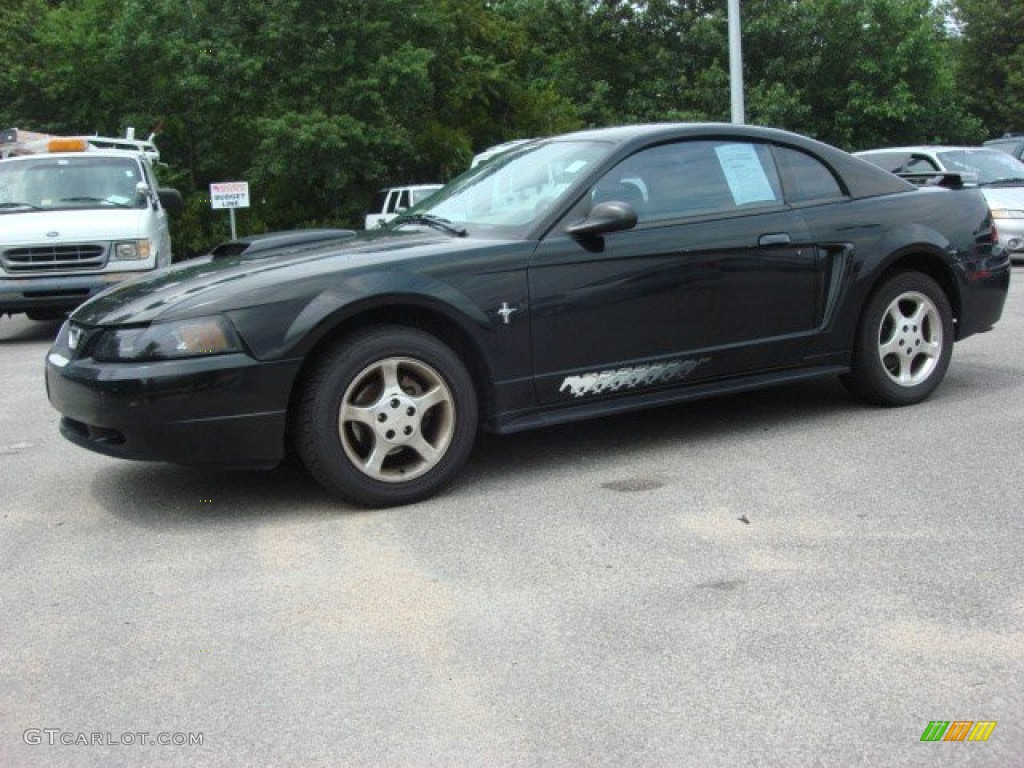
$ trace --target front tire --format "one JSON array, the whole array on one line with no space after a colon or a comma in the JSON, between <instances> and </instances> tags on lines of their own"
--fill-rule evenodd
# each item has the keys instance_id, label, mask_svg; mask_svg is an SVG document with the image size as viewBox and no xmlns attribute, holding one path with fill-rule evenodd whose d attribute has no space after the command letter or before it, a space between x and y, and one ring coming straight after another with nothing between
<instances>
[{"instance_id":1,"label":"front tire","mask_svg":"<svg viewBox=\"0 0 1024 768\"><path fill-rule=\"evenodd\" d=\"M843 382L854 394L871 403L886 406L900 406L918 403L930 396L943 379L951 358L954 334L950 304L945 294L935 281L923 274L915 272L902 272L890 278L877 289L865 306L856 338L851 373L843 377Z\"/></svg>"},{"instance_id":2,"label":"front tire","mask_svg":"<svg viewBox=\"0 0 1024 768\"><path fill-rule=\"evenodd\" d=\"M366 506L394 506L422 500L439 491L465 463L475 439L478 421L477 399L473 383L464 364L451 349L434 337L413 329L397 326L384 326L357 332L328 350L309 371L296 405L293 427L297 452L311 475L330 491Z\"/></svg>"}]
</instances>

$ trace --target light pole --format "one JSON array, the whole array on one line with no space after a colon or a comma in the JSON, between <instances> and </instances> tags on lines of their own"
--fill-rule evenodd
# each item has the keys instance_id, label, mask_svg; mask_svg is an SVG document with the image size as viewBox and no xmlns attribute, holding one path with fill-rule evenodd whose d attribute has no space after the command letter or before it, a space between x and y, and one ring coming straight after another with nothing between
<instances>
[{"instance_id":1,"label":"light pole","mask_svg":"<svg viewBox=\"0 0 1024 768\"><path fill-rule=\"evenodd\" d=\"M730 69L731 121L736 124L741 124L745 123L744 107L740 11L740 0L728 0L728 26Z\"/></svg>"}]
</instances>

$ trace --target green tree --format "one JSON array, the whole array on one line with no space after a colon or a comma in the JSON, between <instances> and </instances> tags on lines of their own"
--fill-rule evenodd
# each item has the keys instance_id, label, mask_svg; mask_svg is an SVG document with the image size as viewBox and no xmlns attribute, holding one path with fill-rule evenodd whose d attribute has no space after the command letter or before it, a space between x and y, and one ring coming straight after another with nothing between
<instances>
[{"instance_id":1,"label":"green tree","mask_svg":"<svg viewBox=\"0 0 1024 768\"><path fill-rule=\"evenodd\" d=\"M1005 0L957 0L955 14L962 36L959 59L960 75L959 81L973 114L980 118L985 127L985 139L1000 135L1008 131L1024 132L1024 8L1020 2Z\"/></svg>"},{"instance_id":2,"label":"green tree","mask_svg":"<svg viewBox=\"0 0 1024 768\"><path fill-rule=\"evenodd\" d=\"M807 133L848 149L907 143L974 140L979 124L969 116L956 82L954 48L943 15L927 0L749 0L743 5L750 119Z\"/></svg>"},{"instance_id":3,"label":"green tree","mask_svg":"<svg viewBox=\"0 0 1024 768\"><path fill-rule=\"evenodd\" d=\"M372 193L384 185L448 180L467 166L473 153L510 138L550 135L579 127L653 121L730 119L726 0L374 0L230 0L10 0L0 30L0 126L67 133L155 132L166 164L160 176L186 196L186 209L173 223L179 247L195 252L227 236L227 217L208 208L208 184L237 179L250 181L253 207L239 213L243 232L311 225L357 225ZM788 128L852 149L905 142L977 140L985 135L979 114L992 134L1018 125L1022 54L1013 32L1021 27L1024 11L995 0L959 0L959 36L947 22L949 0L936 6L929 0L743 0L742 12L748 121Z\"/></svg>"}]
</instances>

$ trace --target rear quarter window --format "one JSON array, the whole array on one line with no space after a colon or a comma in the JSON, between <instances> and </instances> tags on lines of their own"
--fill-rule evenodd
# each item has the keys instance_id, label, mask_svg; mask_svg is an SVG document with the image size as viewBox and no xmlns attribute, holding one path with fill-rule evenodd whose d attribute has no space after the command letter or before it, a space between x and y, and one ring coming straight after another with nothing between
<instances>
[{"instance_id":1,"label":"rear quarter window","mask_svg":"<svg viewBox=\"0 0 1024 768\"><path fill-rule=\"evenodd\" d=\"M829 168L813 156L797 150L786 147L775 147L775 153L784 187L787 202L794 203L827 202L845 197L845 193L838 180Z\"/></svg>"}]
</instances>

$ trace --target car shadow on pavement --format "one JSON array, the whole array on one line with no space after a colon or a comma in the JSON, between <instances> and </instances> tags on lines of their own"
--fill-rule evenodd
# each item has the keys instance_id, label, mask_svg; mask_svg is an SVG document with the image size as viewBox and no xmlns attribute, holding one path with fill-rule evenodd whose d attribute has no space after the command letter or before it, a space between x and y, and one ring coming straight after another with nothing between
<instances>
[{"instance_id":1,"label":"car shadow on pavement","mask_svg":"<svg viewBox=\"0 0 1024 768\"><path fill-rule=\"evenodd\" d=\"M868 423L874 415L901 413L866 405L850 396L836 378L824 378L771 388L506 435L481 434L465 468L437 499L449 505L508 484L511 475L518 485L541 481L554 466L571 472L585 466L623 462L634 453L683 443L710 451L723 440L739 437L760 438L774 431L796 432L823 421L842 429L846 420ZM141 462L117 462L97 472L92 484L92 496L110 513L138 525L167 529L212 525L230 526L268 518L315 519L376 513L332 496L309 476L294 457L273 470L245 472ZM927 402L913 408L945 408L952 402L976 396L976 377L952 372L951 380ZM986 391L994 385L990 374L983 381Z\"/></svg>"},{"instance_id":2,"label":"car shadow on pavement","mask_svg":"<svg viewBox=\"0 0 1024 768\"><path fill-rule=\"evenodd\" d=\"M727 396L721 396L503 436L482 435L459 484L461 488L514 471L526 483L532 470L543 471L563 463L567 472L597 462L614 463L617 455L624 458L640 450L653 450L682 441L704 446L737 435L759 436L776 429L795 429L817 420L828 420L872 408L852 398L835 378L824 378Z\"/></svg>"},{"instance_id":3,"label":"car shadow on pavement","mask_svg":"<svg viewBox=\"0 0 1024 768\"><path fill-rule=\"evenodd\" d=\"M797 432L824 422L831 429L867 429L881 419L888 421L920 417L928 411L941 420L947 418L951 409L1017 386L1020 373L1012 369L952 364L942 385L928 400L912 407L891 409L867 404L848 393L835 375L748 392L694 401L508 435L481 435L467 468L457 481L460 491L513 472L527 483L532 469L539 474L552 466L564 465L567 472L597 462L606 464L639 451L683 443L711 450L715 443L732 438L759 438L776 431Z\"/></svg>"},{"instance_id":4,"label":"car shadow on pavement","mask_svg":"<svg viewBox=\"0 0 1024 768\"><path fill-rule=\"evenodd\" d=\"M268 471L243 471L142 462L118 462L98 472L94 477L91 488L92 497L109 513L134 524L162 529L191 528L198 526L230 526L279 517L321 519L341 514L359 514L366 511L336 499L318 485L295 460L288 460L278 467Z\"/></svg>"}]
</instances>

